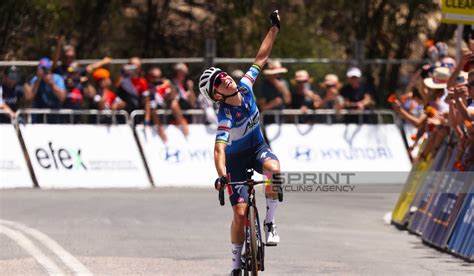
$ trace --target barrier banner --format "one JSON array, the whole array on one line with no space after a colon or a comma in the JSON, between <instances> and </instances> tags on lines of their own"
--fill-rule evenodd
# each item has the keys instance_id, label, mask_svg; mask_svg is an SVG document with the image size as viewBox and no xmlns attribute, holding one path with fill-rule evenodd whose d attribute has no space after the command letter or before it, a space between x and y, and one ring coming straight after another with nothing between
<instances>
[{"instance_id":1,"label":"barrier banner","mask_svg":"<svg viewBox=\"0 0 474 276\"><path fill-rule=\"evenodd\" d=\"M412 166L400 131L396 125L375 125L335 124L331 125L313 124L270 124L265 127L265 133L272 149L280 160L285 171L329 171L376 172L406 172L398 179L378 179L394 184L404 183L407 175Z\"/></svg>"},{"instance_id":2,"label":"barrier banner","mask_svg":"<svg viewBox=\"0 0 474 276\"><path fill-rule=\"evenodd\" d=\"M430 169L433 161L430 156L426 159L420 160L415 163L406 183L404 186L402 191L392 212L392 223L400 227L405 227L408 222L408 216L411 205L422 183Z\"/></svg>"},{"instance_id":3,"label":"barrier banner","mask_svg":"<svg viewBox=\"0 0 474 276\"><path fill-rule=\"evenodd\" d=\"M458 255L471 261L474 261L474 184L471 183L469 192L466 196L464 203L460 211L459 216L454 228L452 235L448 244L448 250L453 253Z\"/></svg>"},{"instance_id":4,"label":"barrier banner","mask_svg":"<svg viewBox=\"0 0 474 276\"><path fill-rule=\"evenodd\" d=\"M27 149L38 184L42 188L100 188L151 187L146 170L131 128L127 125L114 125L110 126L100 125L65 125L30 124L19 126Z\"/></svg>"},{"instance_id":5,"label":"barrier banner","mask_svg":"<svg viewBox=\"0 0 474 276\"><path fill-rule=\"evenodd\" d=\"M451 181L447 182L448 184L440 187L440 189L436 194L428 208L428 213L429 219L425 227L422 231L423 232L422 237L423 241L428 243L441 249L445 248L459 211L463 203L467 187L468 177L472 177L472 174L456 173L451 175Z\"/></svg>"},{"instance_id":6,"label":"barrier banner","mask_svg":"<svg viewBox=\"0 0 474 276\"><path fill-rule=\"evenodd\" d=\"M409 223L407 229L414 234L421 235L424 228L429 218L427 210L433 200L433 198L438 191L440 186L444 186L449 180L450 175L444 172L446 168L451 168L455 160L455 156L452 152L452 146L445 142L441 146L433 162L432 171L428 173L413 201L410 208L410 214L413 213L409 219Z\"/></svg>"},{"instance_id":7,"label":"barrier banner","mask_svg":"<svg viewBox=\"0 0 474 276\"><path fill-rule=\"evenodd\" d=\"M213 187L213 181L217 177L214 165L214 145L216 128L211 126L190 124L189 127L189 134L186 138L180 129L174 125L169 125L165 127L168 140L166 145L158 135L155 128L141 125L137 125L135 129L138 140L141 146L151 174L153 181L156 186L198 186Z\"/></svg>"},{"instance_id":8,"label":"barrier banner","mask_svg":"<svg viewBox=\"0 0 474 276\"><path fill-rule=\"evenodd\" d=\"M32 188L33 184L27 165L24 153L21 148L18 136L14 127L12 124L0 124L0 138L1 142L0 149L0 188Z\"/></svg>"}]
</instances>

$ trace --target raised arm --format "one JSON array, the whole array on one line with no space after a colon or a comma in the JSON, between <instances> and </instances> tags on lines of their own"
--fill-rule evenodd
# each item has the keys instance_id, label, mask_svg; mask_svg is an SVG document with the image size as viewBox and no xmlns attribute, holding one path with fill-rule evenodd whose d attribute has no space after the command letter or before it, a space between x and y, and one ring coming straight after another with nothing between
<instances>
[{"instance_id":1,"label":"raised arm","mask_svg":"<svg viewBox=\"0 0 474 276\"><path fill-rule=\"evenodd\" d=\"M261 69L264 67L270 55L272 48L273 44L275 40L280 27L280 18L278 13L278 9L270 15L270 19L272 24L272 26L265 37L262 43L256 56L255 61L254 63L258 65Z\"/></svg>"}]
</instances>

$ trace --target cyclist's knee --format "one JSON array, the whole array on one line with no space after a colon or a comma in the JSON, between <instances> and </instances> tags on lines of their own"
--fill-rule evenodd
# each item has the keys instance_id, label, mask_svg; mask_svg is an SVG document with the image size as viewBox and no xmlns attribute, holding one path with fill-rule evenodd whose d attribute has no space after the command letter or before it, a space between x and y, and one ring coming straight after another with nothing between
<instances>
[{"instance_id":1,"label":"cyclist's knee","mask_svg":"<svg viewBox=\"0 0 474 276\"><path fill-rule=\"evenodd\" d=\"M245 224L246 214L246 204L238 204L234 206L234 220L237 224L241 225Z\"/></svg>"},{"instance_id":2,"label":"cyclist's knee","mask_svg":"<svg viewBox=\"0 0 474 276\"><path fill-rule=\"evenodd\" d=\"M274 173L275 172L279 172L280 170L280 165L278 161L276 160L268 160L264 162L263 166L263 170L266 172Z\"/></svg>"}]
</instances>

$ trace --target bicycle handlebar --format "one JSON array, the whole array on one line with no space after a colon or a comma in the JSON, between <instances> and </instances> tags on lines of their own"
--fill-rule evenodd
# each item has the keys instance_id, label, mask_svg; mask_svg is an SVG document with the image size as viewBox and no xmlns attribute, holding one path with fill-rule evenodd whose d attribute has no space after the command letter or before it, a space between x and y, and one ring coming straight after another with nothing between
<instances>
[{"instance_id":1,"label":"bicycle handlebar","mask_svg":"<svg viewBox=\"0 0 474 276\"><path fill-rule=\"evenodd\" d=\"M236 182L231 182L224 185L221 185L219 191L218 196L221 207L225 205L224 193L224 190L225 186L230 185L255 185L262 184L271 183L271 180L254 181L253 179L250 179L248 180ZM281 190L278 193L278 199L281 203L283 200L283 194Z\"/></svg>"}]
</instances>

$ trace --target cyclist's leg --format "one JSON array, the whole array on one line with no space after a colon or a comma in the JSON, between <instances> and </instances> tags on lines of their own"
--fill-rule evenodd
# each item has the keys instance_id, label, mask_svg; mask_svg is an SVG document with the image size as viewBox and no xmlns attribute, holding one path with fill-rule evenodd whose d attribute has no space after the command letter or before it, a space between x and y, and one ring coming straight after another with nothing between
<instances>
[{"instance_id":1,"label":"cyclist's leg","mask_svg":"<svg viewBox=\"0 0 474 276\"><path fill-rule=\"evenodd\" d=\"M275 221L275 216L276 210L278 203L278 190L274 190L273 187L274 184L265 185L266 203L266 214L264 222L264 228L266 236L266 245L277 245L280 239L278 234L276 230ZM266 143L261 145L258 149L254 158L255 162L254 165L256 171L262 174L269 179L273 179L273 173L280 173L280 165L278 159L275 154L271 151Z\"/></svg>"},{"instance_id":2,"label":"cyclist's leg","mask_svg":"<svg viewBox=\"0 0 474 276\"><path fill-rule=\"evenodd\" d=\"M254 161L255 159L254 169L268 179L273 179L273 174L280 173L280 164L278 159L276 155L274 154L266 143L263 143L258 149L255 153ZM266 184L265 187L265 194L267 199L278 199L278 190L272 188L272 182L270 185Z\"/></svg>"},{"instance_id":3,"label":"cyclist's leg","mask_svg":"<svg viewBox=\"0 0 474 276\"><path fill-rule=\"evenodd\" d=\"M231 203L233 211L233 218L231 226L232 260L232 269L240 269L241 263L241 259L240 257L245 237L244 230L246 221L246 217L248 193L246 186L242 185L229 185L228 187L229 199ZM247 159L245 155L239 156L226 156L226 167L228 178L230 182L242 181L246 180L246 167Z\"/></svg>"}]
</instances>

